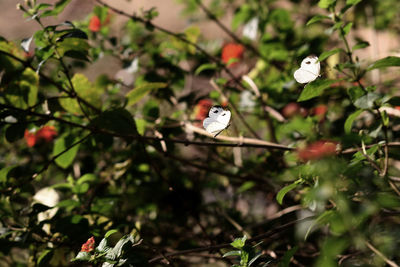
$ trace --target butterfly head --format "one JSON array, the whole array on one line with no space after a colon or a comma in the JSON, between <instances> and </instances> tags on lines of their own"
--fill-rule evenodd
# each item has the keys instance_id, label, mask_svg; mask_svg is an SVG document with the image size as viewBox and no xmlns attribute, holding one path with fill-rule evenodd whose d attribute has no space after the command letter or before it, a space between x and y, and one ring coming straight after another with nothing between
<instances>
[{"instance_id":1,"label":"butterfly head","mask_svg":"<svg viewBox=\"0 0 400 267\"><path fill-rule=\"evenodd\" d=\"M302 61L301 66L303 68L309 66L311 66L318 63L318 57L314 55L311 55L307 57Z\"/></svg>"},{"instance_id":2,"label":"butterfly head","mask_svg":"<svg viewBox=\"0 0 400 267\"><path fill-rule=\"evenodd\" d=\"M214 106L210 109L209 113L209 117L211 118L215 118L219 116L225 116L227 115L229 111L224 109L222 106L216 105L218 106Z\"/></svg>"}]
</instances>

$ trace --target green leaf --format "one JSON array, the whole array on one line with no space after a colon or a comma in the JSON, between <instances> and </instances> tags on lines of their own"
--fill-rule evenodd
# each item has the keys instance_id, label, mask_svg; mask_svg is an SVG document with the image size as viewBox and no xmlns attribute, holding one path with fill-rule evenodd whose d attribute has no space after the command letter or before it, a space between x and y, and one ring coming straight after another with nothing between
<instances>
[{"instance_id":1,"label":"green leaf","mask_svg":"<svg viewBox=\"0 0 400 267\"><path fill-rule=\"evenodd\" d=\"M343 27L343 31L345 36L349 33L352 27L353 23L351 22L347 24L345 24L347 25Z\"/></svg>"},{"instance_id":2,"label":"green leaf","mask_svg":"<svg viewBox=\"0 0 400 267\"><path fill-rule=\"evenodd\" d=\"M215 70L217 67L218 66L214 63L205 63L207 64L203 64L198 67L195 71L195 75L199 75L202 71L207 70Z\"/></svg>"},{"instance_id":3,"label":"green leaf","mask_svg":"<svg viewBox=\"0 0 400 267\"><path fill-rule=\"evenodd\" d=\"M49 266L49 263L51 259L53 256L53 250L47 249L42 252L41 253L37 261L37 266L42 267Z\"/></svg>"},{"instance_id":4,"label":"green leaf","mask_svg":"<svg viewBox=\"0 0 400 267\"><path fill-rule=\"evenodd\" d=\"M232 20L232 29L235 30L241 25L245 23L247 21L252 17L254 16L253 11L253 10L249 4L243 3L235 14Z\"/></svg>"},{"instance_id":5,"label":"green leaf","mask_svg":"<svg viewBox=\"0 0 400 267\"><path fill-rule=\"evenodd\" d=\"M372 69L377 69L389 67L399 67L400 65L400 57L390 56L385 58L384 58L377 61L368 67L367 71L374 70Z\"/></svg>"},{"instance_id":6,"label":"green leaf","mask_svg":"<svg viewBox=\"0 0 400 267\"><path fill-rule=\"evenodd\" d=\"M377 195L377 201L381 207L391 209L395 209L399 207L400 205L400 201L398 197L398 196L395 195L390 193L384 192L378 192Z\"/></svg>"},{"instance_id":7,"label":"green leaf","mask_svg":"<svg viewBox=\"0 0 400 267\"><path fill-rule=\"evenodd\" d=\"M135 119L135 122L137 130L140 135L144 135L146 128L146 124L147 124L146 120L142 119Z\"/></svg>"},{"instance_id":8,"label":"green leaf","mask_svg":"<svg viewBox=\"0 0 400 267\"><path fill-rule=\"evenodd\" d=\"M367 47L370 45L368 42L364 41L361 41L359 42L355 45L352 47L352 51L353 51Z\"/></svg>"},{"instance_id":9,"label":"green leaf","mask_svg":"<svg viewBox=\"0 0 400 267\"><path fill-rule=\"evenodd\" d=\"M242 193L254 187L257 184L253 181L248 181L244 182L237 190L237 194Z\"/></svg>"},{"instance_id":10,"label":"green leaf","mask_svg":"<svg viewBox=\"0 0 400 267\"><path fill-rule=\"evenodd\" d=\"M230 251L224 254L223 253L223 257L234 256L239 256L241 255L241 251L235 250L234 251Z\"/></svg>"},{"instance_id":11,"label":"green leaf","mask_svg":"<svg viewBox=\"0 0 400 267\"><path fill-rule=\"evenodd\" d=\"M389 123L389 117L386 111L384 109L381 113L383 125L386 127L388 127Z\"/></svg>"},{"instance_id":12,"label":"green leaf","mask_svg":"<svg viewBox=\"0 0 400 267\"><path fill-rule=\"evenodd\" d=\"M325 9L329 8L331 6L335 6L336 2L336 0L320 0L318 4L319 7Z\"/></svg>"},{"instance_id":13,"label":"green leaf","mask_svg":"<svg viewBox=\"0 0 400 267\"><path fill-rule=\"evenodd\" d=\"M293 183L284 187L280 190L276 196L276 199L279 204L282 205L283 199L286 194L290 191L297 187L303 181L302 179L298 179Z\"/></svg>"},{"instance_id":14,"label":"green leaf","mask_svg":"<svg viewBox=\"0 0 400 267\"><path fill-rule=\"evenodd\" d=\"M130 106L135 104L148 94L150 91L159 89L167 87L166 83L155 82L157 83L145 83L138 86L133 89L126 94L126 96L128 100L127 106Z\"/></svg>"},{"instance_id":15,"label":"green leaf","mask_svg":"<svg viewBox=\"0 0 400 267\"><path fill-rule=\"evenodd\" d=\"M363 0L346 0L346 5L355 5L362 1Z\"/></svg>"},{"instance_id":16,"label":"green leaf","mask_svg":"<svg viewBox=\"0 0 400 267\"><path fill-rule=\"evenodd\" d=\"M350 134L351 133L352 125L354 121L363 111L364 110L358 110L356 111L350 115L348 117L345 122L344 127L345 132L346 134Z\"/></svg>"},{"instance_id":17,"label":"green leaf","mask_svg":"<svg viewBox=\"0 0 400 267\"><path fill-rule=\"evenodd\" d=\"M116 229L112 229L108 231L107 231L104 237L105 238L107 238L113 234L118 232L118 230Z\"/></svg>"},{"instance_id":18,"label":"green leaf","mask_svg":"<svg viewBox=\"0 0 400 267\"><path fill-rule=\"evenodd\" d=\"M320 55L318 60L321 61L322 61L331 56L338 53L343 51L343 49L339 48L334 49L329 51L324 52Z\"/></svg>"},{"instance_id":19,"label":"green leaf","mask_svg":"<svg viewBox=\"0 0 400 267\"><path fill-rule=\"evenodd\" d=\"M79 184L88 183L92 183L96 181L97 179L97 178L94 174L90 173L86 173L88 174L85 174L78 179L76 183Z\"/></svg>"},{"instance_id":20,"label":"green leaf","mask_svg":"<svg viewBox=\"0 0 400 267\"><path fill-rule=\"evenodd\" d=\"M136 125L134 120L131 114L126 110L122 108L117 108L119 109L109 110L102 113L95 119L90 123L94 126L114 133L120 134L127 135L137 134Z\"/></svg>"},{"instance_id":21,"label":"green leaf","mask_svg":"<svg viewBox=\"0 0 400 267\"><path fill-rule=\"evenodd\" d=\"M296 246L285 252L284 256L283 256L281 261L278 266L279 267L289 267L290 265L290 261L291 259L298 249L298 247Z\"/></svg>"},{"instance_id":22,"label":"green leaf","mask_svg":"<svg viewBox=\"0 0 400 267\"><path fill-rule=\"evenodd\" d=\"M53 156L55 156L60 153L64 151L73 144L79 140L78 138L73 136L74 135L63 135L57 139L54 145L53 152ZM71 165L79 149L79 144L74 146L65 152L55 159L56 164L61 167L65 169Z\"/></svg>"},{"instance_id":23,"label":"green leaf","mask_svg":"<svg viewBox=\"0 0 400 267\"><path fill-rule=\"evenodd\" d=\"M247 236L245 235L241 238L236 238L231 244L231 246L238 249L242 249L245 245L247 238Z\"/></svg>"},{"instance_id":24,"label":"green leaf","mask_svg":"<svg viewBox=\"0 0 400 267\"><path fill-rule=\"evenodd\" d=\"M320 214L316 220L312 221L312 223L307 230L306 234L305 235L304 240L306 240L311 232L312 229L317 225L321 225L328 224L331 219L336 215L336 212L333 210L326 210L321 215Z\"/></svg>"},{"instance_id":25,"label":"green leaf","mask_svg":"<svg viewBox=\"0 0 400 267\"><path fill-rule=\"evenodd\" d=\"M348 89L347 92L352 102L353 102L364 95L365 95L365 91L359 86L353 86Z\"/></svg>"},{"instance_id":26,"label":"green leaf","mask_svg":"<svg viewBox=\"0 0 400 267\"><path fill-rule=\"evenodd\" d=\"M73 188L72 192L79 195L81 194L85 194L89 189L90 185L87 183L79 183L81 184L76 184Z\"/></svg>"},{"instance_id":27,"label":"green leaf","mask_svg":"<svg viewBox=\"0 0 400 267\"><path fill-rule=\"evenodd\" d=\"M90 82L83 74L77 74L74 75L71 81L76 92L78 96L86 101L96 108L100 109L102 105L101 96L103 92L103 88L97 87ZM82 107L87 114L94 111L81 102L80 103L74 98L63 98L59 100L60 104L64 109L72 114L85 115L81 108Z\"/></svg>"},{"instance_id":28,"label":"green leaf","mask_svg":"<svg viewBox=\"0 0 400 267\"><path fill-rule=\"evenodd\" d=\"M15 73L13 78L5 88L5 91L2 87L2 95L4 92L4 96L13 106L20 108L25 108L35 105L37 101L38 90L39 80L38 74L34 71L28 68L27 68L21 73Z\"/></svg>"},{"instance_id":29,"label":"green leaf","mask_svg":"<svg viewBox=\"0 0 400 267\"><path fill-rule=\"evenodd\" d=\"M330 19L330 17L325 15L317 15L313 16L307 23L306 26L308 26L312 24L320 21L326 19Z\"/></svg>"},{"instance_id":30,"label":"green leaf","mask_svg":"<svg viewBox=\"0 0 400 267\"><path fill-rule=\"evenodd\" d=\"M53 6L50 4L45 3L41 3L37 5L36 5L34 9L37 11L39 11L47 8Z\"/></svg>"},{"instance_id":31,"label":"green leaf","mask_svg":"<svg viewBox=\"0 0 400 267\"><path fill-rule=\"evenodd\" d=\"M374 103L379 97L379 95L375 93L371 93L371 92L367 94L362 96L354 101L354 105L359 108L364 109L369 109L374 107Z\"/></svg>"},{"instance_id":32,"label":"green leaf","mask_svg":"<svg viewBox=\"0 0 400 267\"><path fill-rule=\"evenodd\" d=\"M67 210L71 210L75 208L80 206L82 204L79 201L71 199L65 199L67 200L63 200L59 202L56 206L62 208L67 208Z\"/></svg>"},{"instance_id":33,"label":"green leaf","mask_svg":"<svg viewBox=\"0 0 400 267\"><path fill-rule=\"evenodd\" d=\"M318 80L318 79L310 83L305 86L297 101L298 102L305 101L316 97L321 95L324 91L326 89L331 85L336 82L338 81L336 80Z\"/></svg>"},{"instance_id":34,"label":"green leaf","mask_svg":"<svg viewBox=\"0 0 400 267\"><path fill-rule=\"evenodd\" d=\"M8 175L11 170L17 166L7 166L9 167L5 167L0 170L0 182L5 183L7 181Z\"/></svg>"},{"instance_id":35,"label":"green leaf","mask_svg":"<svg viewBox=\"0 0 400 267\"><path fill-rule=\"evenodd\" d=\"M40 17L55 16L62 12L64 9L68 4L71 0L60 0L55 4L53 9L51 10L47 10L42 13Z\"/></svg>"}]
</instances>

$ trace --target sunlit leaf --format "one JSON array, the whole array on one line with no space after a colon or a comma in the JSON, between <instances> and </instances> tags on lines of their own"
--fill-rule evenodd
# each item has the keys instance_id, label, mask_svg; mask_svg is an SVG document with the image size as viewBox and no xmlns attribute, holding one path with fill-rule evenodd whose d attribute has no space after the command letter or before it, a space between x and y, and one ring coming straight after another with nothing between
<instances>
[{"instance_id":1,"label":"sunlit leaf","mask_svg":"<svg viewBox=\"0 0 400 267\"><path fill-rule=\"evenodd\" d=\"M302 181L302 179L298 179L300 180L297 180L293 183L284 187L280 190L276 196L276 199L279 204L282 205L283 199L286 194L297 187Z\"/></svg>"},{"instance_id":2,"label":"sunlit leaf","mask_svg":"<svg viewBox=\"0 0 400 267\"><path fill-rule=\"evenodd\" d=\"M44 11L41 15L41 17L54 16L59 15L57 14L61 13L71 0L59 0L58 2L54 4L54 6L52 10L48 10Z\"/></svg>"},{"instance_id":3,"label":"sunlit leaf","mask_svg":"<svg viewBox=\"0 0 400 267\"><path fill-rule=\"evenodd\" d=\"M54 251L49 249L43 250L40 254L39 258L37 260L37 266L42 267L49 266L49 263L52 257L53 257Z\"/></svg>"},{"instance_id":4,"label":"sunlit leaf","mask_svg":"<svg viewBox=\"0 0 400 267\"><path fill-rule=\"evenodd\" d=\"M338 53L343 51L343 49L339 48L334 49L329 51L326 51L321 54L318 59L320 61L322 61L331 56Z\"/></svg>"},{"instance_id":5,"label":"sunlit leaf","mask_svg":"<svg viewBox=\"0 0 400 267\"><path fill-rule=\"evenodd\" d=\"M207 64L203 64L198 67L195 72L195 75L199 75L202 72L206 70L215 70L217 67L218 66L214 63L205 63ZM229 66L229 63L228 64Z\"/></svg>"},{"instance_id":6,"label":"sunlit leaf","mask_svg":"<svg viewBox=\"0 0 400 267\"><path fill-rule=\"evenodd\" d=\"M80 139L72 135L63 135L57 139L54 145L53 152L53 156L55 156L62 152L67 151L55 159L57 160L54 161L61 167L65 169L71 165L79 149L79 144L72 147L71 146Z\"/></svg>"},{"instance_id":7,"label":"sunlit leaf","mask_svg":"<svg viewBox=\"0 0 400 267\"><path fill-rule=\"evenodd\" d=\"M344 36L345 35L347 35L350 31L352 27L353 23L351 22L347 24L345 24L347 25L343 27Z\"/></svg>"},{"instance_id":8,"label":"sunlit leaf","mask_svg":"<svg viewBox=\"0 0 400 267\"><path fill-rule=\"evenodd\" d=\"M330 6L334 6L336 4L336 0L320 0L318 4L319 7L325 9L329 8Z\"/></svg>"},{"instance_id":9,"label":"sunlit leaf","mask_svg":"<svg viewBox=\"0 0 400 267\"><path fill-rule=\"evenodd\" d=\"M153 90L156 90L162 88L164 88L168 85L165 83L160 83L156 82L158 83L145 83L138 86L133 89L126 94L127 100L128 98L128 102L127 106L130 106L135 104Z\"/></svg>"},{"instance_id":10,"label":"sunlit leaf","mask_svg":"<svg viewBox=\"0 0 400 267\"><path fill-rule=\"evenodd\" d=\"M363 0L346 0L346 5L355 5L362 1Z\"/></svg>"},{"instance_id":11,"label":"sunlit leaf","mask_svg":"<svg viewBox=\"0 0 400 267\"><path fill-rule=\"evenodd\" d=\"M383 68L390 67L399 67L400 65L400 57L390 56L385 58L384 58L377 61L370 65L367 70L370 71L370 70Z\"/></svg>"},{"instance_id":12,"label":"sunlit leaf","mask_svg":"<svg viewBox=\"0 0 400 267\"><path fill-rule=\"evenodd\" d=\"M348 117L345 122L344 127L345 133L347 134L351 133L352 125L355 119L361 114L363 110L358 110L356 111L350 115Z\"/></svg>"},{"instance_id":13,"label":"sunlit leaf","mask_svg":"<svg viewBox=\"0 0 400 267\"><path fill-rule=\"evenodd\" d=\"M352 51L353 51L367 47L371 44L368 43L370 42L363 41L359 42L355 45L352 47Z\"/></svg>"},{"instance_id":14,"label":"sunlit leaf","mask_svg":"<svg viewBox=\"0 0 400 267\"><path fill-rule=\"evenodd\" d=\"M85 100L93 106L100 109L101 105L102 105L101 96L103 92L103 88L93 85L83 74L79 74L79 73L74 75L71 81L73 85L74 89L78 96ZM73 98L63 98L59 100L61 105L64 109L72 114L84 115L85 114L82 110L83 108L85 112L94 112L82 102L79 103L77 99Z\"/></svg>"},{"instance_id":15,"label":"sunlit leaf","mask_svg":"<svg viewBox=\"0 0 400 267\"><path fill-rule=\"evenodd\" d=\"M326 19L330 19L330 17L325 15L317 15L313 16L307 23L306 26L308 26L312 24L320 21Z\"/></svg>"},{"instance_id":16,"label":"sunlit leaf","mask_svg":"<svg viewBox=\"0 0 400 267\"><path fill-rule=\"evenodd\" d=\"M245 235L241 238L236 238L231 244L231 246L235 248L240 249L244 247L247 239L247 236Z\"/></svg>"},{"instance_id":17,"label":"sunlit leaf","mask_svg":"<svg viewBox=\"0 0 400 267\"><path fill-rule=\"evenodd\" d=\"M322 80L318 79L310 83L305 86L297 101L299 102L308 100L316 97L321 95L324 91L326 89L330 87L330 85L334 84L338 80L328 80L330 79Z\"/></svg>"}]
</instances>

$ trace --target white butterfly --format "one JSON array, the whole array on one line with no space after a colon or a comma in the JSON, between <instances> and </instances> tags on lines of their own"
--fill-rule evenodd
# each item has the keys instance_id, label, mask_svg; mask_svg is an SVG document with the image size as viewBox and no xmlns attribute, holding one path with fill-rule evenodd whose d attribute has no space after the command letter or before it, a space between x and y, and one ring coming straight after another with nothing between
<instances>
[{"instance_id":1,"label":"white butterfly","mask_svg":"<svg viewBox=\"0 0 400 267\"><path fill-rule=\"evenodd\" d=\"M218 135L225 129L229 126L230 116L231 118L231 113L229 110L225 110L223 107L219 106L214 106L210 109L208 117L203 121L203 126L208 133L214 134L214 138Z\"/></svg>"},{"instance_id":2,"label":"white butterfly","mask_svg":"<svg viewBox=\"0 0 400 267\"><path fill-rule=\"evenodd\" d=\"M320 63L315 55L311 55L303 59L303 60L299 69L294 72L294 76L295 80L299 83L308 83L313 81L317 78L319 77L320 71Z\"/></svg>"}]
</instances>

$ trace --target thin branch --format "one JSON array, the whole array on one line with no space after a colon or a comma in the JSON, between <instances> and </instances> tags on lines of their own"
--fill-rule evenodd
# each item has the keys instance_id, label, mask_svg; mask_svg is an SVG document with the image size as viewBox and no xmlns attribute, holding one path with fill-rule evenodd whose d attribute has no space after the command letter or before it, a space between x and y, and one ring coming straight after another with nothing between
<instances>
[{"instance_id":1,"label":"thin branch","mask_svg":"<svg viewBox=\"0 0 400 267\"><path fill-rule=\"evenodd\" d=\"M367 160L371 165L373 167L377 170L380 175L382 171L379 167L373 160L370 156L363 151L363 149L358 148L358 152L360 152Z\"/></svg>"},{"instance_id":2,"label":"thin branch","mask_svg":"<svg viewBox=\"0 0 400 267\"><path fill-rule=\"evenodd\" d=\"M215 139L228 142L206 142L194 141L171 138L160 138L152 136L141 136L137 134L123 134L115 132L111 132L105 129L95 128L95 127L83 125L60 118L45 114L38 113L30 110L27 110L4 104L0 104L0 108L4 108L25 113L29 115L40 117L48 120L52 120L75 127L85 129L90 131L93 133L99 133L113 136L118 137L127 138L131 138L137 140L153 140L158 142L163 141L171 143L176 143L188 145L208 146L215 147L255 147L267 149L290 150L288 151L296 149L282 145L273 143L261 140L249 138L244 138L223 136L219 136ZM190 129L193 131L206 136L212 137L209 133L204 130L189 124L185 124L185 127Z\"/></svg>"},{"instance_id":3,"label":"thin branch","mask_svg":"<svg viewBox=\"0 0 400 267\"><path fill-rule=\"evenodd\" d=\"M272 149L287 150L291 151L296 149L294 148L283 145L275 143L257 139L241 137L232 137L221 135L219 135L213 139L230 142L234 142L237 144L234 146L241 146L245 145L246 146L250 145L253 146L257 146L268 147ZM205 136L212 137L214 136L203 129L188 123L185 123L185 127L187 131L189 131L197 133Z\"/></svg>"},{"instance_id":4,"label":"thin branch","mask_svg":"<svg viewBox=\"0 0 400 267\"><path fill-rule=\"evenodd\" d=\"M381 252L373 246L370 242L366 241L365 244L366 242L367 247L382 259L386 262L385 263L393 267L400 267L394 261L390 260Z\"/></svg>"},{"instance_id":5,"label":"thin branch","mask_svg":"<svg viewBox=\"0 0 400 267\"><path fill-rule=\"evenodd\" d=\"M261 240L269 238L281 232L286 230L296 224L307 220L315 219L315 216L311 216L304 218L295 220L277 227L257 236L247 240L247 242L252 242ZM208 251L213 251L231 247L231 242L227 243L216 245L202 247L191 249L166 253L165 256L168 257L174 257L187 254ZM149 260L148 263L154 263L164 258L159 256L158 256Z\"/></svg>"}]
</instances>

